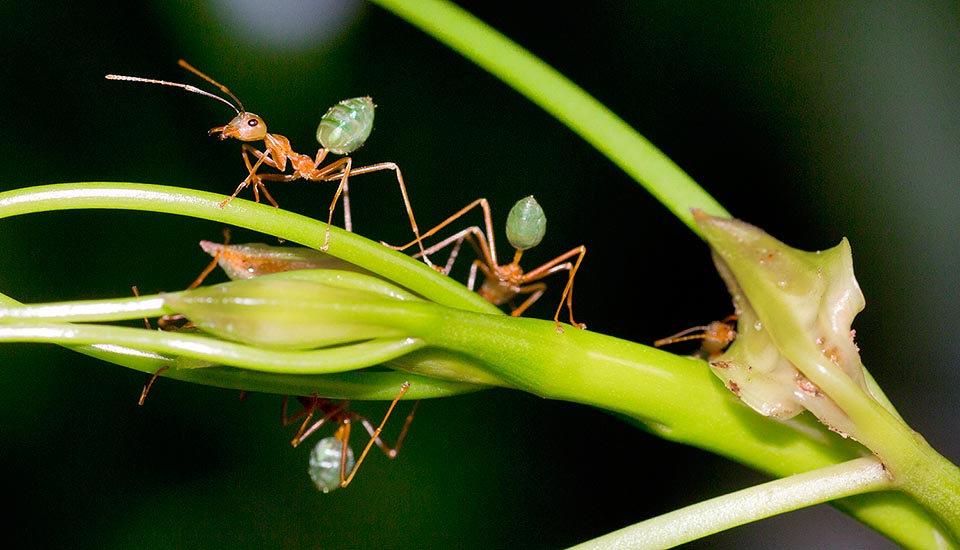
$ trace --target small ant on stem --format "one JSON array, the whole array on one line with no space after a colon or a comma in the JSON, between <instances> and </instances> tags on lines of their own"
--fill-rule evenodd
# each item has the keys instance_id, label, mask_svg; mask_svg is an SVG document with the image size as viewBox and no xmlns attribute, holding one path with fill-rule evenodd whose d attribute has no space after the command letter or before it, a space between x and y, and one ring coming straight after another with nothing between
<instances>
[{"instance_id":1,"label":"small ant on stem","mask_svg":"<svg viewBox=\"0 0 960 550\"><path fill-rule=\"evenodd\" d=\"M399 452L420 401L415 402L393 447L386 445L380 437L383 428L398 402L409 388L409 383L404 381L398 394L393 400L380 424L375 428L367 418L348 409L349 401L335 401L315 396L309 397L300 396L296 398L304 407L294 415L287 416L288 397L284 396L282 404L281 415L282 424L286 426L305 416L291 444L295 448L306 438L322 426L330 422L338 424L333 435L318 442L311 456L311 476L318 487L325 493L349 485L372 446L376 444L388 458L395 458ZM360 422L370 435L370 439L354 464L352 450L349 445L351 427L354 422ZM320 418L311 424L315 415L320 415ZM338 472L338 476L333 475L334 469Z\"/></svg>"},{"instance_id":2,"label":"small ant on stem","mask_svg":"<svg viewBox=\"0 0 960 550\"><path fill-rule=\"evenodd\" d=\"M453 248L449 259L442 272L448 274L464 239L469 241L480 258L472 262L467 286L473 291L478 269L484 276L484 280L477 293L495 305L510 303L518 295L530 295L518 306L511 305L511 316L520 316L545 292L546 284L538 281L558 271L569 271L569 276L554 317L558 332L564 332L558 319L565 302L570 314L570 324L584 330L587 326L574 320L572 308L574 278L586 252L585 245L576 247L526 273L519 264L523 252L538 245L544 236L546 227L546 217L542 209L533 196L529 196L516 203L509 213L506 226L508 240L515 250L513 260L508 264L501 266L498 262L488 201L484 198L477 199L425 233L416 240L401 246L386 245L400 252L416 244L423 245L418 241L431 236L477 206L483 210L486 234L477 226L472 226L460 231L414 256L418 257L433 253L452 244ZM575 263L569 260L576 256Z\"/></svg>"},{"instance_id":3,"label":"small ant on stem","mask_svg":"<svg viewBox=\"0 0 960 550\"><path fill-rule=\"evenodd\" d=\"M712 360L721 355L726 347L735 339L737 335L734 323L738 318L737 314L732 314L719 321L713 321L707 325L691 327L668 337L657 340L653 343L654 347L660 347L675 343L697 339L702 340L701 352L707 355L707 360ZM693 334L696 330L701 332Z\"/></svg>"},{"instance_id":4,"label":"small ant on stem","mask_svg":"<svg viewBox=\"0 0 960 550\"><path fill-rule=\"evenodd\" d=\"M375 106L370 97L360 97L342 101L330 109L321 119L317 134L321 146L315 157L295 152L286 136L268 133L266 124L260 116L246 111L238 98L226 87L181 59L179 65L216 87L234 101L236 105L228 100L190 85L156 79L110 74L106 75L107 79L171 86L218 100L230 106L237 114L228 124L210 129L209 135L218 134L220 139L236 139L242 142L242 156L249 173L231 195L219 204L223 208L246 187L252 183L255 201L259 203L261 191L273 206L279 207L267 190L264 181L294 181L299 179L322 182L339 180L339 185L330 206L326 232L321 251L326 251L329 245L330 231L334 210L339 198L343 194L345 230L353 231L348 196L348 176L392 169L395 173L413 232L420 243L420 235L400 169L395 163L385 162L354 168L352 158L345 156L325 166L321 166L328 154L349 155L364 143L372 130ZM276 169L281 173L265 174L256 173L262 164ZM261 151L248 143L264 141L265 151ZM431 264L421 244L421 252L427 264ZM288 160L293 172L285 175ZM251 155L257 159L251 163Z\"/></svg>"}]
</instances>

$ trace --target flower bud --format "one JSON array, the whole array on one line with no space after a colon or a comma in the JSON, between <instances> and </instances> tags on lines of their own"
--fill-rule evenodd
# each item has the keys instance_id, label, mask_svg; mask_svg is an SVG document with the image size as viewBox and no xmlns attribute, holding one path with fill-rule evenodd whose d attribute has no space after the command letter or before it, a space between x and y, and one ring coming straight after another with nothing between
<instances>
[{"instance_id":1,"label":"flower bud","mask_svg":"<svg viewBox=\"0 0 960 550\"><path fill-rule=\"evenodd\" d=\"M354 273L327 270L281 273L205 287L164 296L166 306L184 315L203 331L228 340L275 349L294 350L310 349L377 338L404 336L398 316L405 316L404 305L422 301L381 280Z\"/></svg>"}]
</instances>

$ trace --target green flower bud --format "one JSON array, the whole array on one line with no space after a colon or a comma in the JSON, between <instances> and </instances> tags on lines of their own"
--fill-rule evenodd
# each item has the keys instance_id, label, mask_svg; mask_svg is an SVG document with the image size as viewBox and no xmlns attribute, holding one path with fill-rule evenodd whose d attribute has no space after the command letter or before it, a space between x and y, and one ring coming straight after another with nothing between
<instances>
[{"instance_id":1,"label":"green flower bud","mask_svg":"<svg viewBox=\"0 0 960 550\"><path fill-rule=\"evenodd\" d=\"M273 349L302 350L379 338L393 338L406 335L401 321L411 322L410 316L417 314L404 308L411 303L423 301L381 280L354 273L326 270L318 271L308 270L276 274L216 285L164 296L166 306L184 315L203 331L225 339Z\"/></svg>"}]
</instances>

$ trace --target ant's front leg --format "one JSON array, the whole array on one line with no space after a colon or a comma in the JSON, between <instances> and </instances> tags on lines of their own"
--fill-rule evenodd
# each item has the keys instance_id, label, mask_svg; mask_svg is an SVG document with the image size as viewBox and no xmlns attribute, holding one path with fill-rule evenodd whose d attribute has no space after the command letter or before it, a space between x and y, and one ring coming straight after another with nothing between
<instances>
[{"instance_id":1,"label":"ant's front leg","mask_svg":"<svg viewBox=\"0 0 960 550\"><path fill-rule=\"evenodd\" d=\"M277 164L271 157L269 152L264 153L247 144L242 144L242 154L245 164L248 169L248 175L238 186L231 196L220 203L220 206L223 207L239 194L240 191L252 183L254 192L255 202L260 202L260 191L262 190L265 196L273 206L279 208L278 204L272 197L267 190L263 182L263 178L256 173L257 169L263 164L276 168ZM257 159L256 163L251 164L249 154L253 154Z\"/></svg>"}]
</instances>

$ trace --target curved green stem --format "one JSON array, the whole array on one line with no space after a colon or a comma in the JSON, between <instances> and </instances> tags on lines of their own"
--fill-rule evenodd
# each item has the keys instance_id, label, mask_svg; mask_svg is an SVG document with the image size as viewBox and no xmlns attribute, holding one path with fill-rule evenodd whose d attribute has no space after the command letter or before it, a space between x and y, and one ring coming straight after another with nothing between
<instances>
[{"instance_id":1,"label":"curved green stem","mask_svg":"<svg viewBox=\"0 0 960 550\"><path fill-rule=\"evenodd\" d=\"M377 4L411 23L505 82L577 133L643 186L696 234L701 235L691 213L693 207L714 215L730 217L726 210L668 157L616 115L577 85L503 35L452 3L441 0L372 0Z\"/></svg>"},{"instance_id":2,"label":"curved green stem","mask_svg":"<svg viewBox=\"0 0 960 550\"><path fill-rule=\"evenodd\" d=\"M821 469L787 477L714 498L656 517L575 546L570 550L604 550L618 548L630 548L636 550L653 550L672 547L714 534L724 530L782 513L848 496L893 488L893 484L880 462L872 457L865 457Z\"/></svg>"},{"instance_id":3,"label":"curved green stem","mask_svg":"<svg viewBox=\"0 0 960 550\"><path fill-rule=\"evenodd\" d=\"M45 211L81 209L105 209L138 210L168 213L210 220L258 231L315 249L322 245L327 224L291 212L237 198L221 209L222 195L193 190L146 184L111 182L85 182L49 185L12 190L0 193L0 218ZM437 303L473 311L502 314L501 310L449 278L428 276L434 271L424 264L369 240L335 227L330 227L331 235L327 253L367 269Z\"/></svg>"},{"instance_id":4,"label":"curved green stem","mask_svg":"<svg viewBox=\"0 0 960 550\"><path fill-rule=\"evenodd\" d=\"M169 362L178 368L201 368L213 365L228 365L249 371L295 374L326 374L347 372L382 363L423 348L426 344L421 340L406 338L387 338L310 351L265 350L199 335L174 331L148 331L141 328L59 323L36 323L29 326L0 325L0 342L24 342L87 345L109 342L114 345L152 352L171 357ZM173 357L189 357L190 361L185 363Z\"/></svg>"}]
</instances>

